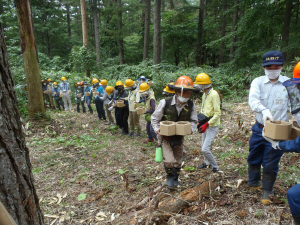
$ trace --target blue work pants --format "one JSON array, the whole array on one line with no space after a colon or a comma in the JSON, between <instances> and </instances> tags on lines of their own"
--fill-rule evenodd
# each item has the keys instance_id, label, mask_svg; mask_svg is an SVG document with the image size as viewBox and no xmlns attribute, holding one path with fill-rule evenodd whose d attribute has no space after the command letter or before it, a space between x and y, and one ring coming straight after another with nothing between
<instances>
[{"instance_id":1,"label":"blue work pants","mask_svg":"<svg viewBox=\"0 0 300 225\"><path fill-rule=\"evenodd\" d=\"M248 183L250 186L254 186L260 182L261 176L261 166L263 166L263 171L262 186L264 190L268 191L272 191L276 179L279 166L278 166L280 159L283 154L283 151L276 150L272 148L271 142L266 141L262 135L262 130L263 130L262 126L256 122L252 128L252 135L249 141L249 146L248 165L249 163L248 172Z\"/></svg>"},{"instance_id":2,"label":"blue work pants","mask_svg":"<svg viewBox=\"0 0 300 225\"><path fill-rule=\"evenodd\" d=\"M148 138L149 139L153 139L153 138L157 140L157 136L151 124L151 121L147 121L146 127Z\"/></svg>"},{"instance_id":3,"label":"blue work pants","mask_svg":"<svg viewBox=\"0 0 300 225\"><path fill-rule=\"evenodd\" d=\"M98 96L96 99L95 97L95 102L96 108L98 115L98 117L99 119L103 118L101 119L106 120L106 117L104 107L103 102Z\"/></svg>"},{"instance_id":4,"label":"blue work pants","mask_svg":"<svg viewBox=\"0 0 300 225\"><path fill-rule=\"evenodd\" d=\"M287 193L287 197L291 212L293 216L300 217L300 184L297 184L295 185L289 189Z\"/></svg>"}]
</instances>

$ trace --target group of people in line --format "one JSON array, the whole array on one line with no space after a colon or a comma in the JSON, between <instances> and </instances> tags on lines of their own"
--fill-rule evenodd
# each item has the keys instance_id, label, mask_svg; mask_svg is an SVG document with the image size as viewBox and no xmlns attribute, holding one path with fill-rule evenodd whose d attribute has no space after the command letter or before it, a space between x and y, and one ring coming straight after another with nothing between
<instances>
[{"instance_id":1,"label":"group of people in line","mask_svg":"<svg viewBox=\"0 0 300 225\"><path fill-rule=\"evenodd\" d=\"M190 121L192 133L197 131L202 134L202 152L204 157L203 164L199 165L199 169L210 168L213 173L219 172L219 167L211 150L211 145L218 132L221 114L220 97L217 91L213 89L210 78L206 73L199 73L194 82L189 76L181 76L173 83L168 83L163 91L164 97L157 106L154 92L145 77L140 77L137 82L130 79L116 82L115 86L108 86L107 80L92 79L92 87L88 86L87 82L83 81L76 84L75 96L77 107L77 112L80 112L80 106L85 113L85 103L92 114L91 101L94 98L99 119L106 121L106 115L108 119L107 125L116 124L122 131L122 135L141 136L140 116L136 111L137 106L145 106L145 113L146 127L148 138L145 143L157 141L163 151L163 161L166 174L166 182L169 188L178 187L183 155L184 136L177 135L165 136L160 134L160 122L165 120L174 121ZM289 110L300 126L300 62L295 66L292 80L280 74L284 64L284 57L280 51L271 51L264 54L262 66L266 75L254 79L251 84L249 95L249 106L255 113L256 121L252 128L252 134L249 142L248 169L248 185L250 189L262 189L262 195L261 204L266 205L271 204L271 197L274 193L273 188L279 168L279 161L284 152L300 152L300 136L293 141L275 141L264 137L263 130L266 120L272 120L289 121ZM62 77L62 82L59 87L54 81L51 93L60 109L63 100L65 110L71 110L72 106L70 98L71 90L66 78ZM300 183L288 190L288 200L295 223L300 225ZM200 113L197 115L196 106L191 98L192 92L203 92ZM114 108L115 122L111 115ZM117 105L120 100L123 104Z\"/></svg>"}]
</instances>

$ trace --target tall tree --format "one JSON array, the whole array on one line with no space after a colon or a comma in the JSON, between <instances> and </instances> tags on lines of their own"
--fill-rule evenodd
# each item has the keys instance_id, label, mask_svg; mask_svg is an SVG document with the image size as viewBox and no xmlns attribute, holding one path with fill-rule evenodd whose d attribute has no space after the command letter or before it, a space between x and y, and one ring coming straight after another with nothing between
<instances>
[{"instance_id":1,"label":"tall tree","mask_svg":"<svg viewBox=\"0 0 300 225\"><path fill-rule=\"evenodd\" d=\"M160 44L161 38L161 0L154 0L154 27L153 46L153 61L154 65L159 64L161 61L161 42Z\"/></svg>"},{"instance_id":2,"label":"tall tree","mask_svg":"<svg viewBox=\"0 0 300 225\"><path fill-rule=\"evenodd\" d=\"M118 10L118 39L119 51L120 65L123 65L125 63L124 58L124 47L123 34L123 30L122 13L122 4L121 0L117 0Z\"/></svg>"},{"instance_id":3,"label":"tall tree","mask_svg":"<svg viewBox=\"0 0 300 225\"><path fill-rule=\"evenodd\" d=\"M150 27L151 17L150 19L151 11L151 0L145 0L145 8L144 31L144 41L143 56L143 60L145 60L149 58L149 51L150 33Z\"/></svg>"},{"instance_id":4,"label":"tall tree","mask_svg":"<svg viewBox=\"0 0 300 225\"><path fill-rule=\"evenodd\" d=\"M286 0L285 3L285 8L284 21L282 33L282 40L284 47L286 47L288 46L289 38L290 27L292 15L293 0Z\"/></svg>"},{"instance_id":5,"label":"tall tree","mask_svg":"<svg viewBox=\"0 0 300 225\"><path fill-rule=\"evenodd\" d=\"M234 10L232 26L232 33L233 33L231 38L230 53L230 60L232 60L234 56L235 48L236 37L235 33L237 29L238 18L239 6L238 8L239 0L235 0L234 5L235 9Z\"/></svg>"},{"instance_id":6,"label":"tall tree","mask_svg":"<svg viewBox=\"0 0 300 225\"><path fill-rule=\"evenodd\" d=\"M99 28L98 11L97 4L97 0L93 0L93 6L94 22L94 26L95 40L96 56L96 60L98 68L100 65L100 45Z\"/></svg>"},{"instance_id":7,"label":"tall tree","mask_svg":"<svg viewBox=\"0 0 300 225\"><path fill-rule=\"evenodd\" d=\"M226 31L226 19L225 12L227 9L227 0L225 0L223 3L223 7L221 19L222 20L221 25L221 36L222 38L225 37ZM219 62L220 63L224 63L225 46L225 42L224 39L221 43L220 49Z\"/></svg>"},{"instance_id":8,"label":"tall tree","mask_svg":"<svg viewBox=\"0 0 300 225\"><path fill-rule=\"evenodd\" d=\"M32 166L31 165L29 155L29 151L26 145L21 123L16 94L14 88L14 84L10 70L7 55L7 51L1 24L0 22L0 87L1 91L0 96L0 156L0 200L16 222L21 225L40 225L44 224L43 217L39 206L39 202L33 182ZM22 16L29 15L30 6L28 1L22 1L26 3L27 8L17 0L14 0L19 14L22 9ZM41 89L40 82L38 78L39 88L37 89ZM30 21L27 17L27 23ZM23 18L24 23L25 18Z\"/></svg>"},{"instance_id":9,"label":"tall tree","mask_svg":"<svg viewBox=\"0 0 300 225\"><path fill-rule=\"evenodd\" d=\"M39 68L38 59L38 55L36 47L35 39L33 31L31 11L30 4L29 0L15 0L16 11L17 11L19 29L21 46L27 85L28 95L28 106L29 116L33 117L40 113L43 115L45 112L45 110L41 85L41 78Z\"/></svg>"},{"instance_id":10,"label":"tall tree","mask_svg":"<svg viewBox=\"0 0 300 225\"><path fill-rule=\"evenodd\" d=\"M68 35L71 39L72 34L71 31L71 22L70 11L70 7L69 3L66 3L65 6L66 6L67 14L67 25L68 31Z\"/></svg>"},{"instance_id":11,"label":"tall tree","mask_svg":"<svg viewBox=\"0 0 300 225\"><path fill-rule=\"evenodd\" d=\"M87 22L86 9L86 5L85 0L80 0L81 9L82 25L82 30L83 42L83 46L86 48L88 48L88 35ZM90 77L90 72L87 68L85 71L86 76L89 77Z\"/></svg>"},{"instance_id":12,"label":"tall tree","mask_svg":"<svg viewBox=\"0 0 300 225\"><path fill-rule=\"evenodd\" d=\"M197 40L196 55L196 65L199 66L202 64L203 64L203 53L204 55L203 46L203 30L204 14L205 0L200 0L199 14L198 23L198 36Z\"/></svg>"}]
</instances>

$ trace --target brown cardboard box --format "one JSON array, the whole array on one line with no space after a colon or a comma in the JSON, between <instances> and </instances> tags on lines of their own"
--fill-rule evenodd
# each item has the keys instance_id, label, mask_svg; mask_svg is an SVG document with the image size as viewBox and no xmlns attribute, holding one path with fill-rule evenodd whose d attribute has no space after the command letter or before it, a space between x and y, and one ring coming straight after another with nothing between
<instances>
[{"instance_id":1,"label":"brown cardboard box","mask_svg":"<svg viewBox=\"0 0 300 225\"><path fill-rule=\"evenodd\" d=\"M116 100L116 107L121 107L119 108L124 107L127 105L125 105L123 100Z\"/></svg>"},{"instance_id":2,"label":"brown cardboard box","mask_svg":"<svg viewBox=\"0 0 300 225\"><path fill-rule=\"evenodd\" d=\"M265 136L274 140L288 140L290 136L292 125L292 123L283 121L276 121L272 122L268 120L267 120L265 124L264 130L264 134Z\"/></svg>"},{"instance_id":3,"label":"brown cardboard box","mask_svg":"<svg viewBox=\"0 0 300 225\"><path fill-rule=\"evenodd\" d=\"M136 109L137 107L137 103L135 102L133 102L133 109Z\"/></svg>"},{"instance_id":4,"label":"brown cardboard box","mask_svg":"<svg viewBox=\"0 0 300 225\"><path fill-rule=\"evenodd\" d=\"M160 124L160 135L165 136L172 136L176 134L176 123L172 121L161 121Z\"/></svg>"},{"instance_id":5,"label":"brown cardboard box","mask_svg":"<svg viewBox=\"0 0 300 225\"><path fill-rule=\"evenodd\" d=\"M300 137L300 128L296 126L293 125L291 131L290 138L288 139L292 140L296 139L299 135Z\"/></svg>"},{"instance_id":6,"label":"brown cardboard box","mask_svg":"<svg viewBox=\"0 0 300 225\"><path fill-rule=\"evenodd\" d=\"M84 92L85 97L86 96L90 96L90 93L88 92Z\"/></svg>"},{"instance_id":7,"label":"brown cardboard box","mask_svg":"<svg viewBox=\"0 0 300 225\"><path fill-rule=\"evenodd\" d=\"M63 97L65 95L61 92L59 95L59 97Z\"/></svg>"},{"instance_id":8,"label":"brown cardboard box","mask_svg":"<svg viewBox=\"0 0 300 225\"><path fill-rule=\"evenodd\" d=\"M82 95L83 94L79 93L77 95L78 98L82 97Z\"/></svg>"},{"instance_id":9,"label":"brown cardboard box","mask_svg":"<svg viewBox=\"0 0 300 225\"><path fill-rule=\"evenodd\" d=\"M99 96L99 92L94 91L93 94L93 96Z\"/></svg>"},{"instance_id":10,"label":"brown cardboard box","mask_svg":"<svg viewBox=\"0 0 300 225\"><path fill-rule=\"evenodd\" d=\"M180 122L176 122L176 135L190 135L192 133L191 128L191 123L188 121L178 121Z\"/></svg>"},{"instance_id":11,"label":"brown cardboard box","mask_svg":"<svg viewBox=\"0 0 300 225\"><path fill-rule=\"evenodd\" d=\"M145 107L138 107L137 109L136 107L137 114L140 115L144 114L146 112Z\"/></svg>"}]
</instances>

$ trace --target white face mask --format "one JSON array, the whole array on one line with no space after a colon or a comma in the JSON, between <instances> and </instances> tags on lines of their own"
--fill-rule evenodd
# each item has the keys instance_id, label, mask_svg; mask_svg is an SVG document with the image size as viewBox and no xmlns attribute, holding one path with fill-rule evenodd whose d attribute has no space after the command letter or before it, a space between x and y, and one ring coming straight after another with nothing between
<instances>
[{"instance_id":1,"label":"white face mask","mask_svg":"<svg viewBox=\"0 0 300 225\"><path fill-rule=\"evenodd\" d=\"M43 83L43 85L46 85L46 83Z\"/></svg>"},{"instance_id":2,"label":"white face mask","mask_svg":"<svg viewBox=\"0 0 300 225\"><path fill-rule=\"evenodd\" d=\"M186 103L189 99L190 98L185 98L181 96L177 96L179 102L184 103Z\"/></svg>"},{"instance_id":3,"label":"white face mask","mask_svg":"<svg viewBox=\"0 0 300 225\"><path fill-rule=\"evenodd\" d=\"M66 83L68 81L64 80L63 79L63 83Z\"/></svg>"},{"instance_id":4,"label":"white face mask","mask_svg":"<svg viewBox=\"0 0 300 225\"><path fill-rule=\"evenodd\" d=\"M281 72L281 69L275 70L268 70L264 69L265 71L265 75L270 79L274 79L278 78Z\"/></svg>"},{"instance_id":5,"label":"white face mask","mask_svg":"<svg viewBox=\"0 0 300 225\"><path fill-rule=\"evenodd\" d=\"M147 97L148 96L148 92L144 92L140 94L144 97Z\"/></svg>"},{"instance_id":6,"label":"white face mask","mask_svg":"<svg viewBox=\"0 0 300 225\"><path fill-rule=\"evenodd\" d=\"M54 86L54 88L57 88L59 86Z\"/></svg>"},{"instance_id":7,"label":"white face mask","mask_svg":"<svg viewBox=\"0 0 300 225\"><path fill-rule=\"evenodd\" d=\"M88 87L86 86L88 85L84 85L84 88Z\"/></svg>"}]
</instances>

